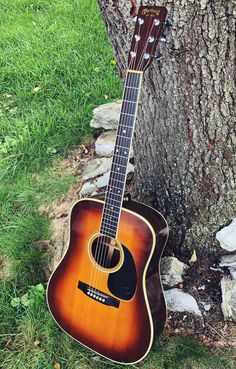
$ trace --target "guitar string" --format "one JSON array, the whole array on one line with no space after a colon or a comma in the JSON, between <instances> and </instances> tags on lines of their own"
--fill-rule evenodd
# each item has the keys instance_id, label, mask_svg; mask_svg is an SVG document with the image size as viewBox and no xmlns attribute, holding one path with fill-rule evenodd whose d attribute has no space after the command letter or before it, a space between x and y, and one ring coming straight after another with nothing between
<instances>
[{"instance_id":1,"label":"guitar string","mask_svg":"<svg viewBox=\"0 0 236 369\"><path fill-rule=\"evenodd\" d=\"M106 255L106 247L101 247L104 240L110 238L105 236L101 236L99 241L100 241L98 245L97 244L97 249L101 249L98 259L98 264L104 266L105 269L107 263L106 262L108 252L108 250ZM109 189L109 182L107 186L102 217L101 226L104 230L104 226L102 224L103 219L105 219L104 215L105 213L107 214L106 204L107 198L110 199L114 196L109 193L108 187ZM93 280L92 278L92 285L96 284L93 281L95 278L96 283L99 289L99 287L100 277L102 273L103 272L99 269L101 268L95 268L97 269L94 274L95 274ZM132 79L132 74L131 77L127 71L125 82L125 86L129 85ZM135 62L134 58L133 57L130 61L128 68L129 67L130 69ZM119 143L123 147L122 142L118 142L120 141L118 135L116 141L114 148L116 147L116 143ZM112 182L112 167L111 169L109 181L110 182ZM125 98L126 88L124 88L123 97L122 101ZM137 51L138 43L137 40L135 46L136 51ZM110 234L109 233L109 227L105 226L105 228L108 228L106 233ZM118 134L120 123L118 126L117 134ZM98 274L97 281L96 280L96 274ZM138 33L140 33L140 27L139 25L139 29ZM120 121L121 119L121 113L120 115ZM115 152L114 154L114 160L115 158ZM121 110L122 112L122 107Z\"/></svg>"},{"instance_id":2,"label":"guitar string","mask_svg":"<svg viewBox=\"0 0 236 369\"><path fill-rule=\"evenodd\" d=\"M100 253L99 252L99 257L98 264L102 263L101 265L103 265L103 253L105 255L106 254L105 249L105 247L101 247L101 246L104 241L104 236L102 235L99 240L98 244L96 246L96 251L102 249ZM112 178L112 169L110 172L110 176L106 191L104 204L103 211L101 219L101 223L100 227L102 227L102 222L104 218L104 216L107 198L111 197L110 196L108 188L109 188L109 183ZM96 274L100 272L101 275L102 271L97 266L95 271L93 267L93 271L92 280L90 284L91 286L95 285L94 280L95 278L96 280ZM128 68L132 68L132 67L135 63L136 55L135 58L131 58ZM129 74L127 71L125 82L125 86L130 84L129 83ZM136 41L135 48L137 52L138 45L138 41ZM123 100L125 96L126 88L124 88L123 96L122 100ZM141 28L139 24L138 35L140 35ZM110 234L109 233L109 227L106 226L105 228L108 228L106 233ZM117 135L117 142L119 141L119 137ZM96 256L95 255L95 260L97 260ZM97 285L98 286L99 285L98 280ZM116 146L116 142L114 147L115 148ZM131 76L131 81L132 79L132 74ZM108 238L106 236L105 240ZM118 124L118 128L119 130L119 126ZM122 107L121 110L122 112ZM120 116L121 118L121 113Z\"/></svg>"},{"instance_id":3,"label":"guitar string","mask_svg":"<svg viewBox=\"0 0 236 369\"><path fill-rule=\"evenodd\" d=\"M150 28L149 33L147 37L147 40L145 45L144 50L142 54L141 61L138 65L138 67L137 69L141 68L144 63L144 54L146 51L147 45L149 41L149 37L152 31L154 25L154 21L151 28L150 26ZM117 224L113 227L116 228L117 226L117 230L118 232L118 222L114 221L115 224ZM106 259L104 264L104 262L101 263L106 267L107 265L107 261ZM134 124L135 118L134 120L133 118L132 127ZM140 80L138 80L139 86L140 89ZM108 225L106 227L109 231L109 227ZM131 143L130 141L129 150L130 152L130 147ZM136 101L136 105L138 102L138 98ZM134 100L131 97L130 101ZM125 187L125 183L124 182L123 187ZM155 45L153 45L152 51L153 49ZM118 164L116 163L118 166L119 164L118 162ZM105 255L106 255L105 251L104 254ZM119 125L118 130L120 127ZM115 177L114 180L116 181ZM119 157L118 160L120 159ZM120 203L119 205L121 205ZM110 218L112 218L111 216ZM117 232L115 233L117 234ZM107 259L107 257L105 258ZM132 92L131 93L132 95ZM118 132L119 134L119 131ZM121 209L120 210L121 212Z\"/></svg>"},{"instance_id":4,"label":"guitar string","mask_svg":"<svg viewBox=\"0 0 236 369\"><path fill-rule=\"evenodd\" d=\"M102 234L105 230L108 235L101 235L97 243L96 247L95 258L96 262L100 265L104 265L103 262L104 256L106 253L105 248L106 250L105 244L103 247L102 244L109 239L109 234L111 234L109 227L101 222L101 228L103 229ZM103 214L101 219L104 220L107 213L106 202L109 198L113 199L113 194L109 193L109 184L113 187L116 183L116 178L111 178L113 172L111 167L111 169L110 176L108 185L106 191L106 196L104 204ZM98 288L99 281L98 272L102 273L101 269L97 267L93 269L92 277L91 279L90 286L94 286L95 284ZM125 81L125 85L129 85L130 81L130 77L128 73L127 74ZM116 143L122 144L122 141L117 136L117 141ZM125 90L124 93L125 95Z\"/></svg>"},{"instance_id":5,"label":"guitar string","mask_svg":"<svg viewBox=\"0 0 236 369\"><path fill-rule=\"evenodd\" d=\"M110 174L109 182L107 188L107 200L104 204L105 215L104 219L106 222L107 213L110 214L112 213L106 208L107 204L110 208L112 204L108 204L108 202L108 201L112 203L113 194L109 193L109 186L110 182L112 183L115 178L111 178L117 173L114 173L114 167L118 167L121 165L120 161L122 161L120 157L117 158L115 149L116 150L117 146L123 146L122 138L118 136L120 136L121 125L124 125L124 120L122 114L123 107L125 110L125 101L123 101L117 131L117 136L114 148L114 159L112 163L112 166ZM131 90L131 95L128 99L127 96L128 89L125 87L130 85L134 79L132 74L127 71L123 96L124 100L136 101L133 98L133 90ZM101 262L100 264L107 268L107 264L109 249L109 245L106 253L104 246L103 248L104 250L102 253L101 258ZM131 58L128 67L130 70L134 65L136 60L136 56L135 58ZM135 55L137 54L138 44L138 40L136 40L134 48ZM130 148L131 147L127 148L127 162L125 163L126 167L126 172L127 170L128 160ZM121 208L122 204L122 200L123 196L120 196L120 199L118 200L119 206L117 207ZM115 222L116 233L115 237L116 239L118 228L118 223L115 219L114 224ZM132 123L130 124L126 121L127 128L130 128L132 131ZM138 30L138 36L140 35L141 25L139 25ZM113 256L111 256L110 259L109 267ZM110 220L113 216L109 216ZM107 227L106 223L103 227ZM127 113L130 111L128 109ZM132 144L130 143L129 147ZM116 194L113 195L116 197ZM99 286L99 280L98 283ZM128 107L129 109L129 104Z\"/></svg>"},{"instance_id":6,"label":"guitar string","mask_svg":"<svg viewBox=\"0 0 236 369\"><path fill-rule=\"evenodd\" d=\"M105 267L107 266L107 259L108 251L107 254L104 250L106 249L103 246L101 254L102 256L102 263L100 262L97 263ZM153 26L152 26L148 36L147 39L144 50L142 54L141 63L139 63L138 69L140 65L141 68L142 61L144 64L144 53L145 53L148 42L148 39L152 30ZM105 227L108 232L108 235L110 230L112 229L109 230L109 225L103 225L103 229L104 231ZM118 222L114 221L114 223L117 225L113 227L116 228L116 235L117 235L118 227ZM118 144L120 139L121 142L120 144L122 144L122 137L117 136L117 140ZM134 65L135 64L136 54L134 59L133 57L130 64L132 64L132 60ZM119 179L115 178L111 178L112 179L110 180L115 182ZM104 238L103 235L100 239L101 243L100 241L99 249L100 248L102 241L103 237ZM131 124L131 129L134 124L135 119L133 119L133 121ZM122 195L120 201L119 207L121 207L122 199ZM125 187L125 183L123 183L123 191L121 192L124 192ZM138 77L138 81L139 87L140 89L140 80ZM135 80L137 76L137 74L135 74L133 80ZM131 142L130 141L129 148L129 152L130 150ZM105 263L103 260L103 256L105 256ZM119 132L120 124L118 127L118 134ZM116 165L119 165L121 163L116 163ZM134 100L131 97L130 101ZM113 194L110 198L112 201L112 199ZM107 203L104 203L104 209L106 204ZM136 42L136 46L138 44L137 40ZM138 103L137 99L136 101L136 105ZM126 83L126 85L129 85L129 83ZM120 159L121 158L118 158L118 162ZM106 215L107 213L107 208L106 210ZM126 89L123 91L126 92ZM115 175L118 175L116 172ZM131 74L131 78L132 80L132 76ZM132 96L132 92L131 90L131 94ZM121 122L119 123L123 123L125 122ZM101 272L99 268L100 274ZM114 234L115 232L112 231ZM131 66L128 67L131 68ZM128 74L127 77L129 77ZM109 238L109 236L108 237L105 238ZM115 239L116 237L116 236L114 237ZM125 107L125 102L124 105ZM128 107L129 109L129 104ZM129 111L128 109L127 112Z\"/></svg>"},{"instance_id":7,"label":"guitar string","mask_svg":"<svg viewBox=\"0 0 236 369\"><path fill-rule=\"evenodd\" d=\"M99 243L96 247L96 251L102 249L98 257L98 264L103 266L104 268L107 267L108 252L106 252L106 248L101 246L105 239L110 238L109 236L103 236L103 234L100 238ZM144 55L148 43L148 39L152 31L154 24L153 24L150 31L149 29L149 34L142 55L141 60L138 65L137 70L142 67L142 64L144 64ZM129 128L129 122L122 122L120 115L120 119L117 132L118 136L120 127L126 123L128 129L130 128L132 131L135 121L135 116L133 117L133 121L131 121L131 125ZM129 101L133 101L133 97L136 101L133 102L138 105L138 97L137 95L135 99L135 90L131 90ZM131 137L124 137L124 138L117 136L116 144L120 144L122 146L122 140L131 139L132 135L131 131ZM137 81L140 89L140 85L141 79L139 78L137 79L137 73L133 76L131 73L131 81L134 76L133 81L135 81L135 86ZM115 232L109 229L109 225L100 225L109 235L109 231L112 231L112 235ZM129 66L130 70L132 68L132 64L134 65L136 61L136 54L135 57L131 59ZM112 178L112 170L111 169L109 181L108 185L109 185L111 178L111 182L114 181L116 185L117 178ZM127 71L126 81L125 85L129 87L129 74ZM116 236L113 238L116 238L118 230L118 222L114 221L116 230ZM119 162L122 158L118 157L118 162L113 162L114 166L121 165ZM127 150L128 153L127 158L127 162L129 157L131 142L127 144L130 146ZM103 272L99 270L101 269L96 267L100 272L98 275L97 286L99 285L99 274ZM110 201L112 199L113 195L116 196L116 194L109 194ZM120 210L121 212L122 198L124 196L121 196L120 202ZM131 113L133 111L129 111L129 104L127 107L127 112ZM138 46L138 42L136 40L135 48L139 47ZM113 174L118 175L118 179L120 174L121 173L113 173ZM125 188L125 183L123 183L123 193ZM127 90L128 89L124 88L124 96ZM128 161L126 164L126 172L127 170ZM107 187L106 194L108 193L108 186ZM94 286L91 282L89 286ZM106 202L104 202L104 207L105 209ZM103 219L107 220L106 219L106 215ZM125 110L125 101L124 103L124 108ZM94 260L97 260L96 256ZM106 213L107 215L107 208ZM140 25L139 28L140 31ZM117 147L117 145L114 146ZM111 257L110 260L111 263ZM135 52L138 50L134 51ZM121 174L126 175L126 174ZM104 259L105 256L105 261ZM110 267L110 262L109 265Z\"/></svg>"},{"instance_id":8,"label":"guitar string","mask_svg":"<svg viewBox=\"0 0 236 369\"><path fill-rule=\"evenodd\" d=\"M116 183L122 176L126 177L127 168L129 161L128 159L130 151L132 134L134 122L134 117L130 120L125 122L125 118L121 118L120 123L118 129L118 134L117 145L115 145L115 148L120 145L123 146L123 142L125 142L124 146L127 153L125 159L118 156L114 152L114 162L112 166L112 170L111 177L110 186L116 186ZM122 186L117 186L119 188L120 194L113 193L111 192L109 198L108 196L109 203L107 203L108 209L106 207L106 213L108 217L109 217L107 221L111 220L113 216L114 220L113 220L116 230L115 239L117 236L119 220L123 199L123 194L125 187L125 180L122 180ZM137 101L134 90L129 91L126 89L125 93L125 97L129 96L127 100L134 101L136 108ZM132 75L127 81L128 87L131 83L135 85L135 87L140 84L139 74L134 76L134 79ZM110 261L105 253L101 263L106 267L110 266L111 258ZM112 208L110 212L110 210L115 202L111 200L114 200L118 202L118 210L114 212ZM122 133L124 122L126 125L127 137L122 137ZM122 173L117 172L120 167ZM116 215L110 215L111 211ZM121 168L125 167L125 171ZM119 148L118 152L122 150ZM117 201L117 195L119 199ZM107 216L104 220L106 221ZM105 224L106 228L108 226ZM122 110L126 108L124 107Z\"/></svg>"},{"instance_id":9,"label":"guitar string","mask_svg":"<svg viewBox=\"0 0 236 369\"><path fill-rule=\"evenodd\" d=\"M140 60L136 69L137 70L141 69L143 67L144 61L144 55L147 49L148 41L149 43L149 38L152 32L154 25L154 21L149 29L148 35L146 41ZM132 129L133 129L135 122L135 117L136 119L135 115L132 124ZM142 79L138 78L138 82L139 88L141 87L140 84L141 80ZM136 56L135 54L134 63L135 65L136 60ZM134 78L138 77L136 76L138 75L140 78L140 76L141 75L136 74ZM125 188L125 182L123 185L123 189L126 189ZM117 231L118 233L118 228L119 224L117 224ZM137 97L136 104L138 104L138 99ZM120 205L119 214L121 211L121 207ZM130 150L131 143L130 141L129 152ZM154 44L152 49L153 51L154 46ZM137 41L136 44L138 43ZM124 194L124 190L123 191ZM119 127L118 128L119 130ZM128 166L128 163L127 164ZM109 230L109 227L108 228Z\"/></svg>"}]
</instances>

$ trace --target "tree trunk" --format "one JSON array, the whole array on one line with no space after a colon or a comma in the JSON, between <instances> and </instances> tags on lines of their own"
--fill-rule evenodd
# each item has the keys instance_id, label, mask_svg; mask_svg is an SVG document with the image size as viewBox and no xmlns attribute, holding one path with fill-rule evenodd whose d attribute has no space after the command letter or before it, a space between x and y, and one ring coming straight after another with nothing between
<instances>
[{"instance_id":1,"label":"tree trunk","mask_svg":"<svg viewBox=\"0 0 236 369\"><path fill-rule=\"evenodd\" d=\"M166 216L171 230L169 246L175 251L189 252L194 249L201 255L210 254L219 247L214 237L217 230L231 221L236 214L235 167L235 86L234 81L235 51L235 28L236 2L232 0L171 0L162 2L150 1L143 1L143 5L166 5L174 25L167 35L167 43L159 46L164 57L160 62L156 62L145 72L141 98L142 104L139 111L134 143L136 168L135 181L138 196L140 200L154 206ZM98 0L117 58L118 68L123 78L127 67L126 61L133 29L132 17L130 16L131 2L122 0L118 1Z\"/></svg>"}]
</instances>

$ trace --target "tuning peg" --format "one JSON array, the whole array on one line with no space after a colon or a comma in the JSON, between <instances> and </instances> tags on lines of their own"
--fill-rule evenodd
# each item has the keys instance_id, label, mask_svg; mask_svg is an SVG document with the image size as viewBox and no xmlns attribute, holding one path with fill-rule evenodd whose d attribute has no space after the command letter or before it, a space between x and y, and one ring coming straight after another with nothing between
<instances>
[{"instance_id":1,"label":"tuning peg","mask_svg":"<svg viewBox=\"0 0 236 369\"><path fill-rule=\"evenodd\" d=\"M163 33L162 32L160 39L161 42L166 42L166 35Z\"/></svg>"},{"instance_id":2,"label":"tuning peg","mask_svg":"<svg viewBox=\"0 0 236 369\"><path fill-rule=\"evenodd\" d=\"M173 25L173 21L169 18L167 18L165 22L166 29L167 28L171 28Z\"/></svg>"},{"instance_id":3,"label":"tuning peg","mask_svg":"<svg viewBox=\"0 0 236 369\"><path fill-rule=\"evenodd\" d=\"M157 52L154 56L154 58L158 61L162 59L163 55L159 52Z\"/></svg>"}]
</instances>

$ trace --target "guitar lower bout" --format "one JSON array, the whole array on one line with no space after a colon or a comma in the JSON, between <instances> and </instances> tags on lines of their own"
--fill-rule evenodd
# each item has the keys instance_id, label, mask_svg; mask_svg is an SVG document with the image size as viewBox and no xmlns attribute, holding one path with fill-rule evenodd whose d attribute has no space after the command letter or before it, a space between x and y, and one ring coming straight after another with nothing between
<instances>
[{"instance_id":1,"label":"guitar lower bout","mask_svg":"<svg viewBox=\"0 0 236 369\"><path fill-rule=\"evenodd\" d=\"M70 223L70 240L68 248L63 258L49 280L47 292L48 305L53 317L59 326L74 339L99 354L115 362L128 364L137 362L144 358L150 349L154 336L159 334L163 330L166 318L166 308L159 273L159 262L167 237L168 229L164 218L155 210L135 201L127 201L121 212L119 230L116 239L110 239L99 233L99 228L102 216L103 201L99 199L84 199L77 202L72 209Z\"/></svg>"}]
</instances>

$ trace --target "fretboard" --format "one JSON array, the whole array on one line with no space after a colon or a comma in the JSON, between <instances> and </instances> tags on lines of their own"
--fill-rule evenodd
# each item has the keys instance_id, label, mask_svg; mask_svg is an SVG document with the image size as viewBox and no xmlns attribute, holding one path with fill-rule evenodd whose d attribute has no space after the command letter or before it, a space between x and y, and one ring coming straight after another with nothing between
<instances>
[{"instance_id":1,"label":"fretboard","mask_svg":"<svg viewBox=\"0 0 236 369\"><path fill-rule=\"evenodd\" d=\"M106 194L100 231L101 233L110 237L115 238L117 234L124 193L130 150L137 110L138 101L142 78L142 72L137 71L128 71L126 77L122 103L116 138L110 174L108 185L106 190Z\"/></svg>"}]
</instances>

